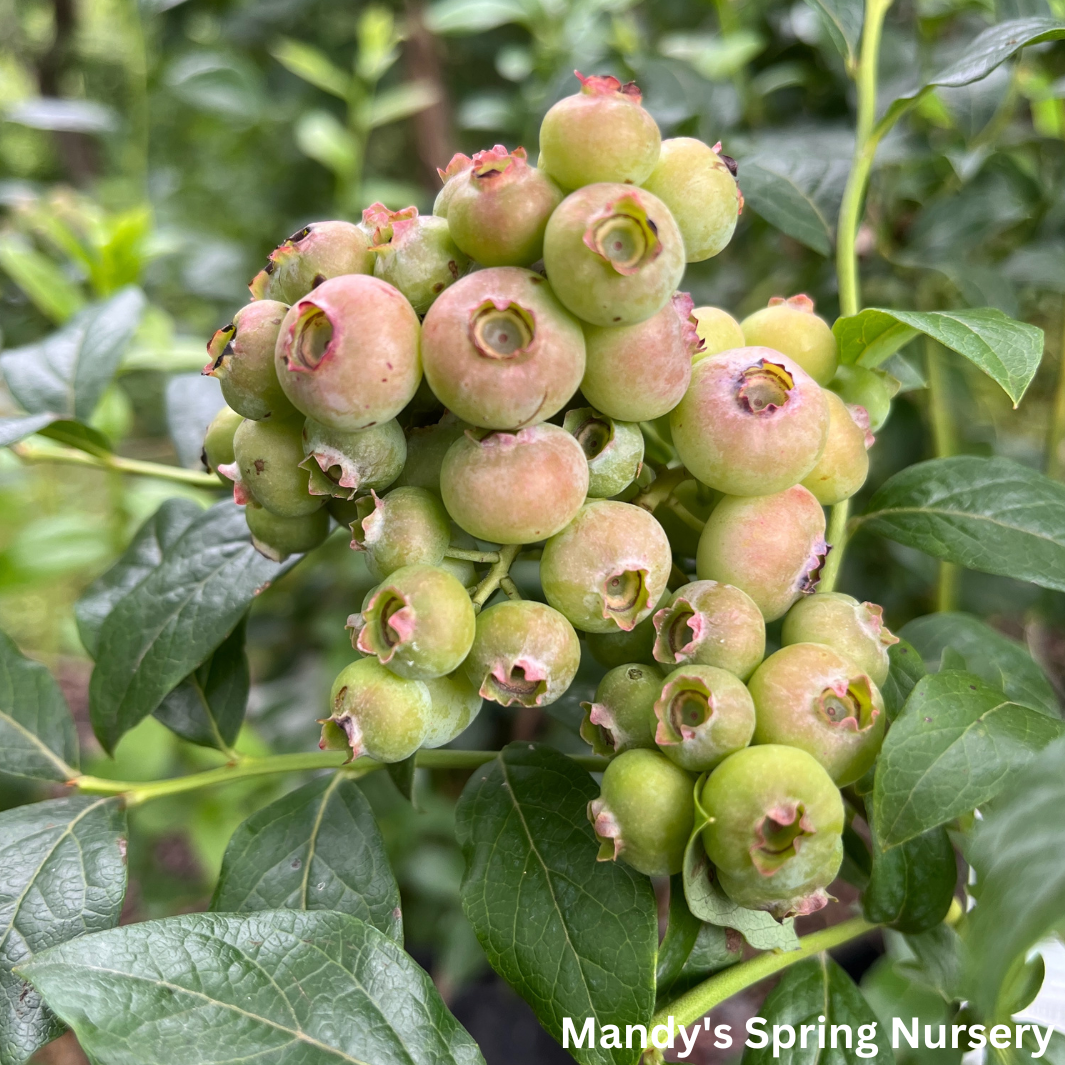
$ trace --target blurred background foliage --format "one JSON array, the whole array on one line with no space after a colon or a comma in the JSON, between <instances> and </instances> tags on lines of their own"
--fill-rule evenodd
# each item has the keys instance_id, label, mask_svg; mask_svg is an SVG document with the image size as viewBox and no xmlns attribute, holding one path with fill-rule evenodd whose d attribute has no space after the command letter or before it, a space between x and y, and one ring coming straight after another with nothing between
<instances>
[{"instance_id":1,"label":"blurred background foliage","mask_svg":"<svg viewBox=\"0 0 1065 1065\"><path fill-rule=\"evenodd\" d=\"M118 379L101 400L92 422L124 456L196 466L199 430L220 400L198 376L207 337L247 299L246 283L280 239L314 218L355 217L374 199L429 210L449 156L500 143L532 149L545 108L574 89L573 69L636 79L665 135L693 134L737 157L747 204L734 241L721 256L689 268L686 284L696 299L744 316L774 296L808 292L829 321L837 311L831 240L852 146L853 92L845 61L815 3L784 0L440 0L392 7L326 0L0 0L0 327L6 349L39 340L91 301L138 283L150 300ZM1039 45L969 88L931 93L888 139L878 157L859 243L866 305L925 309L991 305L1046 330L1047 356L1020 413L969 363L917 340L890 365L904 388L873 452L867 495L898 469L940 452L999 453L1062 477L1065 391L1061 384L1065 313L1065 50ZM0 450L0 626L56 672L83 724L90 663L77 637L71 606L166 495L183 494L209 503L210 493L164 482L56 465L28 465ZM256 604L248 631L254 687L243 749L284 751L311 747L328 681L351 656L343 623L371 581L339 534ZM450 995L478 974L484 962L456 902L462 866L450 824L463 777L441 772L422 787L422 813L413 812L382 773L367 782L404 890L409 944ZM248 814L294 782L243 783L134 812L132 915L138 919L205 905L229 832ZM885 27L881 79L885 102L945 65L988 23L1027 15L1065 15L1061 0L896 0ZM1060 691L1065 669L1065 599L1003 578L965 573L946 604L978 614L1029 646ZM936 607L937 564L922 554L861 534L849 547L841 588L883 604L893 629ZM129 779L216 765L220 755L189 746L150 718L121 743L116 762L97 756L87 771ZM588 689L580 684L543 720L488 709L462 744L477 747L535 735L576 751L573 714ZM930 355L938 360L947 415L932 426L924 387ZM20 782L1 780L0 804L39 797ZM805 204L803 218L780 206L788 189ZM0 415L16 412L12 398L0 392Z\"/></svg>"}]
</instances>

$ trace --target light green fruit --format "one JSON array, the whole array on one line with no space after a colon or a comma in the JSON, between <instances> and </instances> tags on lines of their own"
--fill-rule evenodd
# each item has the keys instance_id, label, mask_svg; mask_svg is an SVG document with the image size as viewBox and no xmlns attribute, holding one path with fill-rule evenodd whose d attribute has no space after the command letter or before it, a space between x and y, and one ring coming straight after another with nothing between
<instances>
[{"instance_id":1,"label":"light green fruit","mask_svg":"<svg viewBox=\"0 0 1065 1065\"><path fill-rule=\"evenodd\" d=\"M407 456L403 470L395 483L395 487L410 486L428 489L440 494L440 473L444 457L449 448L470 426L449 412L437 424L411 429L407 435Z\"/></svg>"},{"instance_id":2,"label":"light green fruit","mask_svg":"<svg viewBox=\"0 0 1065 1065\"><path fill-rule=\"evenodd\" d=\"M350 433L333 430L309 418L305 421L302 433L302 446L306 457L299 465L309 473L309 489L312 494L351 500L359 493L387 488L400 474L406 457L406 439L397 421L392 419L373 427Z\"/></svg>"},{"instance_id":3,"label":"light green fruit","mask_svg":"<svg viewBox=\"0 0 1065 1065\"><path fill-rule=\"evenodd\" d=\"M892 400L901 387L900 381L882 369L870 369L854 365L840 365L829 386L846 404L863 407L868 415L870 432L877 433L890 415Z\"/></svg>"},{"instance_id":4,"label":"light green fruit","mask_svg":"<svg viewBox=\"0 0 1065 1065\"><path fill-rule=\"evenodd\" d=\"M367 567L373 576L383 579L402 567L417 564L440 566L451 538L451 523L438 495L424 488L403 487L394 489L379 499L375 492L356 500L357 516L351 524L352 548L367 553Z\"/></svg>"},{"instance_id":5,"label":"light green fruit","mask_svg":"<svg viewBox=\"0 0 1065 1065\"><path fill-rule=\"evenodd\" d=\"M851 497L862 488L868 475L869 464L868 449L874 440L868 429L868 415L862 407L849 408L834 392L823 390L828 401L829 421L825 447L815 466L800 482L810 490L822 505L833 505Z\"/></svg>"},{"instance_id":6,"label":"light green fruit","mask_svg":"<svg viewBox=\"0 0 1065 1065\"><path fill-rule=\"evenodd\" d=\"M245 516L252 539L253 546L266 557L276 562L283 562L289 555L303 553L317 547L327 538L329 530L329 513L323 508L310 514L294 517L280 517L250 499L246 505Z\"/></svg>"},{"instance_id":7,"label":"light green fruit","mask_svg":"<svg viewBox=\"0 0 1065 1065\"><path fill-rule=\"evenodd\" d=\"M632 483L639 474L644 456L644 439L639 424L629 422L617 421L587 406L567 411L563 424L566 431L572 434L582 448L588 460L589 476L588 497L607 498L617 495Z\"/></svg>"},{"instance_id":8,"label":"light green fruit","mask_svg":"<svg viewBox=\"0 0 1065 1065\"><path fill-rule=\"evenodd\" d=\"M482 706L482 698L463 671L460 669L446 676L424 681L430 693L432 708L430 726L422 745L426 748L437 748L450 742L463 732L479 714Z\"/></svg>"},{"instance_id":9,"label":"light green fruit","mask_svg":"<svg viewBox=\"0 0 1065 1065\"><path fill-rule=\"evenodd\" d=\"M225 405L214 417L206 430L201 460L208 471L215 473L221 483L228 486L233 480L218 472L220 466L233 464L235 460L234 445L234 435L244 418Z\"/></svg>"},{"instance_id":10,"label":"light green fruit","mask_svg":"<svg viewBox=\"0 0 1065 1065\"><path fill-rule=\"evenodd\" d=\"M768 347L785 354L800 366L821 385L826 385L832 380L838 365L838 345L832 330L825 321L814 313L814 303L808 296L798 295L789 298L773 297L767 307L748 316L741 324L747 345Z\"/></svg>"},{"instance_id":11,"label":"light green fruit","mask_svg":"<svg viewBox=\"0 0 1065 1065\"><path fill-rule=\"evenodd\" d=\"M581 707L585 712L579 733L598 755L612 756L630 749L654 747L654 705L660 690L663 675L656 667L639 663L626 663L607 672L597 686L594 702L582 702Z\"/></svg>"},{"instance_id":12,"label":"light green fruit","mask_svg":"<svg viewBox=\"0 0 1065 1065\"><path fill-rule=\"evenodd\" d=\"M243 421L234 434L235 472L239 474L239 483L235 488L235 497L240 502L245 492L267 510L281 517L298 517L311 514L323 506L326 499L309 491L309 475L300 465L304 458L302 443L302 423L298 421Z\"/></svg>"},{"instance_id":13,"label":"light green fruit","mask_svg":"<svg viewBox=\"0 0 1065 1065\"><path fill-rule=\"evenodd\" d=\"M739 322L724 310L713 306L702 306L694 309L692 313L697 323L697 332L703 346L693 357L693 364L708 356L748 345Z\"/></svg>"}]
</instances>

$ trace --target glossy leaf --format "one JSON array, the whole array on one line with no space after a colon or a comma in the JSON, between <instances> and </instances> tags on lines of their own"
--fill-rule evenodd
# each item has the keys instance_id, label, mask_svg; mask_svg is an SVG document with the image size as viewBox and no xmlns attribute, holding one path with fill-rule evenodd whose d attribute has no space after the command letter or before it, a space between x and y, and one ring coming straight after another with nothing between
<instances>
[{"instance_id":1,"label":"glossy leaf","mask_svg":"<svg viewBox=\"0 0 1065 1065\"><path fill-rule=\"evenodd\" d=\"M597 862L598 844L587 817L586 806L599 792L591 777L559 752L542 745L514 742L472 775L456 810L456 831L467 863L460 893L464 909L492 966L526 999L547 1031L561 1041L563 1018L595 1017L598 1024L647 1024L653 1010L657 924L655 903L649 880L620 862ZM587 1047L571 1051L582 1065L605 1063L632 1065L634 1051Z\"/></svg>"},{"instance_id":2,"label":"glossy leaf","mask_svg":"<svg viewBox=\"0 0 1065 1065\"><path fill-rule=\"evenodd\" d=\"M872 810L879 840L886 849L908 841L993 799L1017 772L1041 749L1065 731L1065 725L1033 709L1008 701L1001 692L986 685L978 676L962 672L945 671L922 678L887 734L877 765Z\"/></svg>"},{"instance_id":3,"label":"glossy leaf","mask_svg":"<svg viewBox=\"0 0 1065 1065\"><path fill-rule=\"evenodd\" d=\"M90 714L95 732L105 750L111 751L124 733L157 708L165 696L206 659L233 630L255 597L299 560L294 558L282 565L271 562L253 548L242 510L226 501L198 515L164 553L161 562L114 606L100 627L95 651L96 665L90 684Z\"/></svg>"},{"instance_id":4,"label":"glossy leaf","mask_svg":"<svg viewBox=\"0 0 1065 1065\"><path fill-rule=\"evenodd\" d=\"M892 476L874 495L858 523L870 531L963 567L1006 576L1065 591L1065 486L1005 458L958 456L921 462Z\"/></svg>"},{"instance_id":5,"label":"glossy leaf","mask_svg":"<svg viewBox=\"0 0 1065 1065\"><path fill-rule=\"evenodd\" d=\"M391 870L380 833L368 803L355 781L340 772L317 778L258 811L238 827L228 844L211 907L214 911L242 912L276 909L340 911L371 924L402 945L403 937L399 890Z\"/></svg>"},{"instance_id":6,"label":"glossy leaf","mask_svg":"<svg viewBox=\"0 0 1065 1065\"><path fill-rule=\"evenodd\" d=\"M900 636L899 642L891 646L888 653L890 665L888 679L881 687L888 719L892 721L897 717L916 684L928 672L920 654L908 641L905 636Z\"/></svg>"},{"instance_id":7,"label":"glossy leaf","mask_svg":"<svg viewBox=\"0 0 1065 1065\"><path fill-rule=\"evenodd\" d=\"M957 667L979 676L989 685L1002 691L1010 700L1043 712L1052 717L1061 717L1058 699L1047 677L1022 644L999 632L980 619L968 614L947 612L934 614L912 620L901 631L901 635L915 646L931 669L946 668L945 653L947 649L959 656Z\"/></svg>"},{"instance_id":8,"label":"glossy leaf","mask_svg":"<svg viewBox=\"0 0 1065 1065\"><path fill-rule=\"evenodd\" d=\"M45 666L22 655L13 641L0 631L0 771L17 776L56 781L66 781L72 777L78 765L78 742L74 722L59 686Z\"/></svg>"},{"instance_id":9,"label":"glossy leaf","mask_svg":"<svg viewBox=\"0 0 1065 1065\"><path fill-rule=\"evenodd\" d=\"M0 813L0 1062L21 1062L63 1030L36 991L12 971L44 950L82 935L114 927L118 921L126 889L126 837L125 816L120 799L74 796L22 806Z\"/></svg>"},{"instance_id":10,"label":"glossy leaf","mask_svg":"<svg viewBox=\"0 0 1065 1065\"><path fill-rule=\"evenodd\" d=\"M807 0L808 5L818 13L825 31L849 68L853 68L858 60L864 17L864 8L860 0Z\"/></svg>"},{"instance_id":11,"label":"glossy leaf","mask_svg":"<svg viewBox=\"0 0 1065 1065\"><path fill-rule=\"evenodd\" d=\"M668 921L665 934L658 950L656 974L656 989L660 1006L662 997L668 993L679 976L694 946L703 923L691 913L684 896L682 873L670 877Z\"/></svg>"},{"instance_id":12,"label":"glossy leaf","mask_svg":"<svg viewBox=\"0 0 1065 1065\"><path fill-rule=\"evenodd\" d=\"M957 880L957 868L954 851L945 829L938 826L886 852L874 843L872 850L872 868L869 883L862 895L863 914L870 922L887 925L906 933L922 933L940 924L949 910Z\"/></svg>"},{"instance_id":13,"label":"glossy leaf","mask_svg":"<svg viewBox=\"0 0 1065 1065\"><path fill-rule=\"evenodd\" d=\"M56 262L36 249L24 238L12 232L0 236L0 268L13 280L39 311L57 324L63 323L84 306L85 299L78 285L72 281Z\"/></svg>"},{"instance_id":14,"label":"glossy leaf","mask_svg":"<svg viewBox=\"0 0 1065 1065\"><path fill-rule=\"evenodd\" d=\"M347 1063L361 1065L484 1065L475 1043L446 1008L426 972L381 931L344 913L273 910L248 915L191 914L127 926L60 946L34 959L24 970L54 1010L75 1032L87 1055L108 1065L173 1065L177 1062Z\"/></svg>"}]
</instances>

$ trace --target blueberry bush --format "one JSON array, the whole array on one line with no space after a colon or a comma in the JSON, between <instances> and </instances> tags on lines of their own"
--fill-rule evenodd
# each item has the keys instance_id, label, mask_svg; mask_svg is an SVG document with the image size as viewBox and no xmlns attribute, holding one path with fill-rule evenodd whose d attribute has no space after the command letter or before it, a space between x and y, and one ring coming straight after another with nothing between
<instances>
[{"instance_id":1,"label":"blueberry bush","mask_svg":"<svg viewBox=\"0 0 1065 1065\"><path fill-rule=\"evenodd\" d=\"M13 16L0 135L4 338L0 419L0 835L0 1065L27 1063L66 1031L92 1063L274 1062L463 1063L495 1061L456 1018L461 991L490 966L582 1065L655 1065L664 1049L568 1039L583 1027L691 1025L776 977L760 1010L770 1023L880 1021L877 1051L889 1056L891 1016L949 1025L1008 1025L1042 987L1041 941L1065 928L1065 484L1065 11L1044 3L860 0L749 4L440 0L426 8L141 3L122 12L56 1ZM863 941L883 951L857 984L826 952ZM1034 1041L988 1050L1003 1065L1032 1059Z\"/></svg>"}]
</instances>

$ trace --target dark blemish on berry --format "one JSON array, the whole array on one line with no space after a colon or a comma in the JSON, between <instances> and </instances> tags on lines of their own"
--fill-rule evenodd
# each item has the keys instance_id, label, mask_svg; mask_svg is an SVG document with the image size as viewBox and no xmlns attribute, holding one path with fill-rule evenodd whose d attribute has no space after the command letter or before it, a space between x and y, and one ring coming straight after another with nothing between
<instances>
[{"instance_id":1,"label":"dark blemish on berry","mask_svg":"<svg viewBox=\"0 0 1065 1065\"><path fill-rule=\"evenodd\" d=\"M312 283L312 289L316 288L320 285L327 279L324 274L319 273L314 276Z\"/></svg>"},{"instance_id":2,"label":"dark blemish on berry","mask_svg":"<svg viewBox=\"0 0 1065 1065\"><path fill-rule=\"evenodd\" d=\"M254 461L254 466L257 474L263 474L265 467L265 463L263 459L258 459Z\"/></svg>"},{"instance_id":3,"label":"dark blemish on berry","mask_svg":"<svg viewBox=\"0 0 1065 1065\"><path fill-rule=\"evenodd\" d=\"M735 159L729 156L722 154L719 157L733 176L735 178L738 174L738 164Z\"/></svg>"},{"instance_id":4,"label":"dark blemish on berry","mask_svg":"<svg viewBox=\"0 0 1065 1065\"><path fill-rule=\"evenodd\" d=\"M443 290L444 286L443 282L437 282L432 286L432 290L436 295Z\"/></svg>"},{"instance_id":5,"label":"dark blemish on berry","mask_svg":"<svg viewBox=\"0 0 1065 1065\"><path fill-rule=\"evenodd\" d=\"M613 321L617 322L621 322L621 317L616 315L613 319Z\"/></svg>"}]
</instances>

